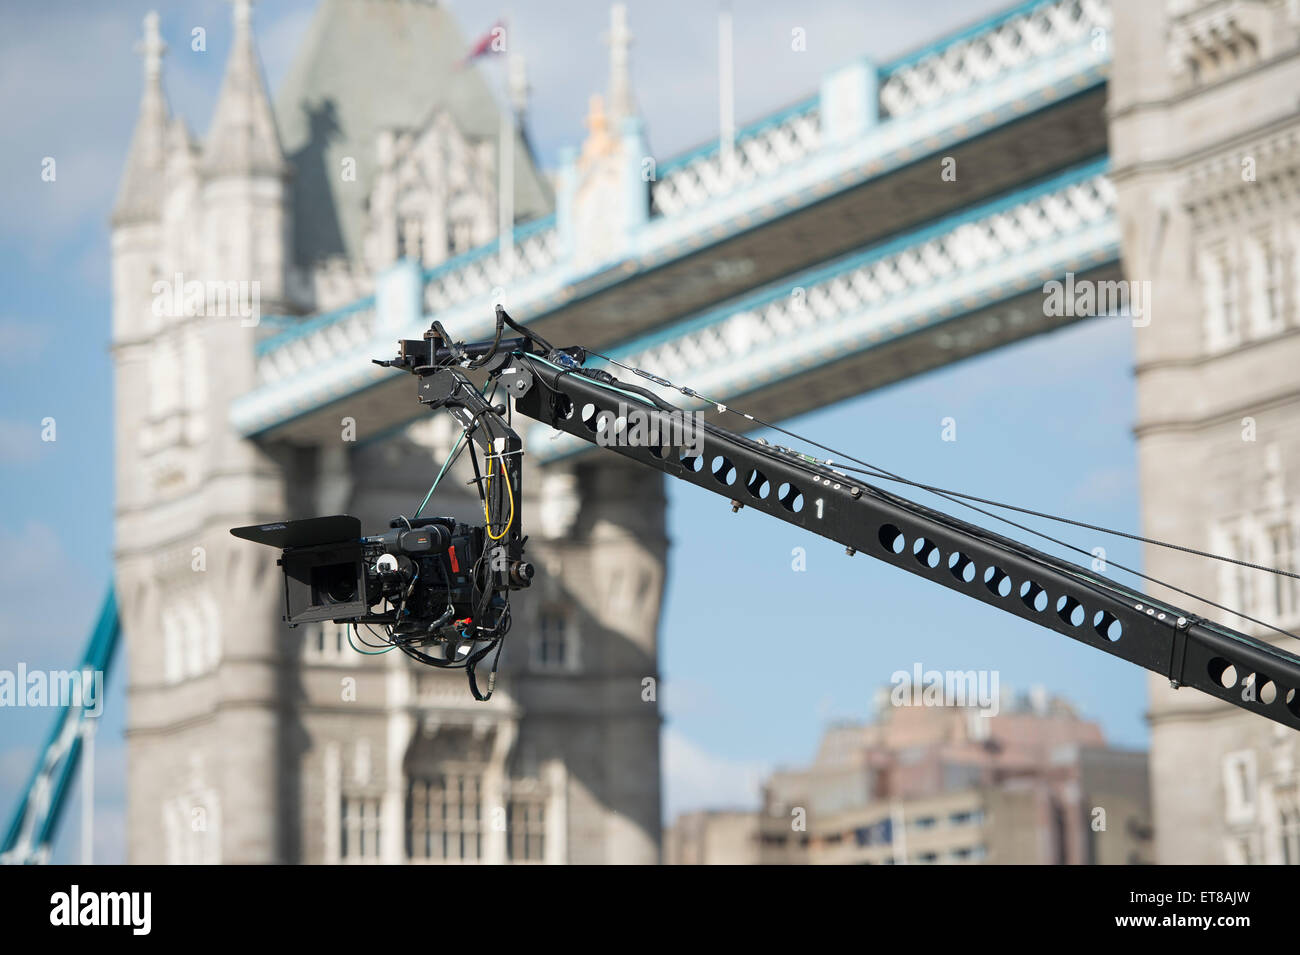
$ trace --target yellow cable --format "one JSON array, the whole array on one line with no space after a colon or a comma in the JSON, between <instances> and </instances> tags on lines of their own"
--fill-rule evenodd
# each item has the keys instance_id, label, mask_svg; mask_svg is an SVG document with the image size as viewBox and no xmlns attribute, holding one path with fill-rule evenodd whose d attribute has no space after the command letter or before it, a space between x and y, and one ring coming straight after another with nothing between
<instances>
[{"instance_id":1,"label":"yellow cable","mask_svg":"<svg viewBox=\"0 0 1300 955\"><path fill-rule=\"evenodd\" d=\"M493 458L489 456L484 495L485 529L489 539L496 541L504 538L512 526L515 508L512 487L508 477L503 470L502 475L506 481L507 491L509 499L509 517L505 528L500 535L493 535L491 531L492 521L489 512L488 502L490 497Z\"/></svg>"}]
</instances>

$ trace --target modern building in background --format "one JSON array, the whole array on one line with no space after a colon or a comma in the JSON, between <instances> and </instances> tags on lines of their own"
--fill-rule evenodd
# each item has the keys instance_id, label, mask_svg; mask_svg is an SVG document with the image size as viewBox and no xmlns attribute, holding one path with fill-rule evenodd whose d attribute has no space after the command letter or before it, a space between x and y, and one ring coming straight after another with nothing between
<instances>
[{"instance_id":1,"label":"modern building in background","mask_svg":"<svg viewBox=\"0 0 1300 955\"><path fill-rule=\"evenodd\" d=\"M873 723L836 725L827 730L811 765L774 773L764 784L760 811L703 812L681 816L665 835L666 862L681 864L1129 864L1153 862L1146 753L1108 747L1097 724L1081 719L1064 701L1039 693L1013 701L993 715L975 706L881 706Z\"/></svg>"},{"instance_id":2,"label":"modern building in background","mask_svg":"<svg viewBox=\"0 0 1300 955\"><path fill-rule=\"evenodd\" d=\"M664 863L671 865L757 865L760 860L759 815L754 811L717 809L696 811L682 814L664 832Z\"/></svg>"}]
</instances>

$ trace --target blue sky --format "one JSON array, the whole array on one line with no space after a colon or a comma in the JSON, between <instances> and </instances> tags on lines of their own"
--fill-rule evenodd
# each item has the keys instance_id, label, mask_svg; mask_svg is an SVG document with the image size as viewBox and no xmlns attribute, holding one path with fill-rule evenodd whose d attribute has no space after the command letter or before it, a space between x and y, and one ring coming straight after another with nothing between
<instances>
[{"instance_id":1,"label":"blue sky","mask_svg":"<svg viewBox=\"0 0 1300 955\"><path fill-rule=\"evenodd\" d=\"M0 601L12 611L0 619L0 667L71 667L78 658L110 575L112 543L112 442L107 221L139 101L141 65L132 51L148 2L52 2L0 8L0 118L7 136L0 158L0 496ZM1071 699L1121 744L1145 745L1143 674L1125 664L913 578L753 513L733 515L719 498L683 486L670 488L673 561L661 642L666 708L665 755L668 810L752 799L752 783L767 766L807 759L826 720L868 716L873 693L896 669L997 668L1004 686L1040 684ZM1138 526L1132 437L1131 328L1115 321L1093 323L1030 342L799 419L797 428L911 476L1129 529ZM996 0L942 0L921 4L736 2L737 113L742 122L813 93L824 70L858 56L888 58L1007 5ZM657 156L669 157L717 133L714 5L677 0L653 3L631 2L634 90ZM529 128L544 165L555 166L561 147L581 143L587 96L605 86L607 5L596 0L515 6L515 34L528 60L534 93ZM163 4L164 80L171 107L201 136L208 125L228 46L230 6L221 0ZM123 666L117 666L99 743L97 855L102 862L123 858ZM9 710L0 714L0 811L9 813L53 717L49 711ZM287 69L314 6L306 0L266 1L254 8L260 49L273 90ZM452 0L464 35L474 37L500 15L497 4ZM69 814L58 856L75 859L78 828ZM940 441L940 420L951 415L958 421L958 441ZM807 53L789 54L790 30L806 30ZM807 572L791 571L791 548L807 548ZM190 50L190 30L207 29L207 52ZM56 420L57 441L41 442L41 420ZM43 158L57 160L56 181L40 179ZM1111 557L1136 563L1135 549L1114 544Z\"/></svg>"},{"instance_id":2,"label":"blue sky","mask_svg":"<svg viewBox=\"0 0 1300 955\"><path fill-rule=\"evenodd\" d=\"M670 485L670 533L675 546L661 647L666 681L668 762L682 767L668 793L670 807L682 808L700 799L744 804L754 781L772 766L809 760L826 721L868 717L875 692L898 670L993 670L1002 687L1024 691L1037 684L1068 699L1120 746L1146 747L1144 670L861 555L849 559L841 548L753 511L733 515L723 499L688 486ZM1132 416L1132 328L1122 320L1098 320L1031 340L798 419L784 426L915 480L1121 529L1138 527ZM1110 560L1141 568L1139 549L1130 543L1016 516L1018 520L1088 550L1103 545ZM897 487L888 489L990 527L989 519ZM792 548L806 547L806 572L792 570ZM942 441L943 419L956 419L957 441ZM1044 542L1039 548L1074 560L1074 556Z\"/></svg>"}]
</instances>

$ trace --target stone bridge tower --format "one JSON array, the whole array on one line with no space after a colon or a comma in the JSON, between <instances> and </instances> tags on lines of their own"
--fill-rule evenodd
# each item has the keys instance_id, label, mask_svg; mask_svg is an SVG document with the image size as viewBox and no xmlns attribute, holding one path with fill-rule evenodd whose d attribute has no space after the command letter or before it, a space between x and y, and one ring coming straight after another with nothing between
<instances>
[{"instance_id":1,"label":"stone bridge tower","mask_svg":"<svg viewBox=\"0 0 1300 955\"><path fill-rule=\"evenodd\" d=\"M333 624L289 631L281 621L282 582L271 551L231 539L229 527L283 517L348 512L377 530L393 515L413 512L454 438L449 420L425 419L393 433L368 433L363 408L342 410L312 444L246 438L229 425L229 403L255 384L257 342L303 316L342 307L375 293L375 275L394 267L421 270L495 237L499 110L477 69L460 66L466 46L448 12L429 0L322 0L273 108L255 50L249 0L235 0L233 42L211 128L202 143L166 108L158 17L145 19L143 98L113 217L113 349L116 377L116 565L128 656L128 853L130 862L655 862L660 851L659 711L642 686L657 673L657 631L667 549L662 481L601 459L531 469L524 502L539 579L516 603L497 693L487 705L472 701L462 674L427 671L398 654L358 655ZM517 130L514 210L520 220L551 212L554 194ZM439 491L436 512L475 516L458 464ZM625 46L614 59L616 102L628 102Z\"/></svg>"},{"instance_id":2,"label":"stone bridge tower","mask_svg":"<svg viewBox=\"0 0 1300 955\"><path fill-rule=\"evenodd\" d=\"M1115 45L1110 90L1110 146L1128 280L1151 282L1150 326L1136 329L1139 461L1144 529L1150 536L1295 571L1300 534L1300 152L1300 5L1290 0L1143 0L1113 4ZM1196 692L1172 690L1165 679L1151 677L1151 770L1159 863L1300 863L1300 802L1295 733ZM1294 633L1300 624L1300 591L1296 581L1147 547L1145 571ZM1300 707L1249 674L1231 674L1235 692L1255 693L1266 705ZM1197 611L1296 651L1296 641L1205 606ZM1162 596L1184 606L1187 599L1168 592Z\"/></svg>"}]
</instances>

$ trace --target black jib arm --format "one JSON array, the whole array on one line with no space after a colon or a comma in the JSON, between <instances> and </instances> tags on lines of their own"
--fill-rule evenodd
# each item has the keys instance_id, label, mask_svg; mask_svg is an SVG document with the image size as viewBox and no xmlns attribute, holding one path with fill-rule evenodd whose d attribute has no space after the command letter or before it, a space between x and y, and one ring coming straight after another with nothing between
<instances>
[{"instance_id":1,"label":"black jib arm","mask_svg":"<svg viewBox=\"0 0 1300 955\"><path fill-rule=\"evenodd\" d=\"M424 339L403 341L398 359L378 363L406 370L425 380L453 365L483 369L502 384L519 414L729 499L733 509L752 508L864 554L1165 676L1174 687L1189 686L1294 729L1300 729L1300 658L1274 646L1125 587L1090 570L891 493L802 454L708 424L645 389L582 365L587 353L580 347L558 349L510 320L498 306L498 337L492 342L452 345L438 324ZM502 324L521 332L523 338L500 340Z\"/></svg>"},{"instance_id":2,"label":"black jib arm","mask_svg":"<svg viewBox=\"0 0 1300 955\"><path fill-rule=\"evenodd\" d=\"M1262 641L1128 589L1089 570L893 494L790 451L707 424L699 425L689 448L672 445L669 439L684 432L685 412L652 400L616 380L595 380L581 371L534 356L516 356L517 363L540 383L516 395L515 409L525 416L731 500L732 505L755 509L835 542L1167 677L1174 686L1189 686L1287 726L1300 730L1300 658ZM637 434L629 419L640 416L641 433L658 433L660 441L635 441L621 436ZM657 420L659 428L645 427L645 419Z\"/></svg>"}]
</instances>

